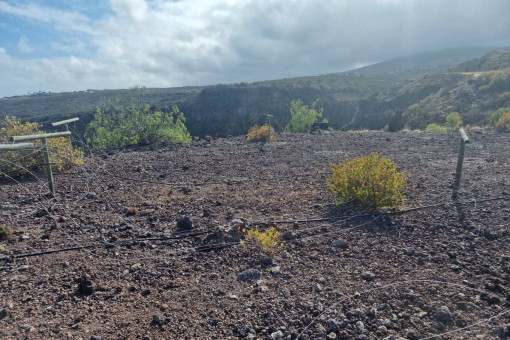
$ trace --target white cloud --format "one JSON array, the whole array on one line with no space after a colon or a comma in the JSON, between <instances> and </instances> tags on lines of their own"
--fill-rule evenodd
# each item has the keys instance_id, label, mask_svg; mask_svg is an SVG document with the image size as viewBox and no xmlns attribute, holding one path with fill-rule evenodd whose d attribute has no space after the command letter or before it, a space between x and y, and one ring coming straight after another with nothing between
<instances>
[{"instance_id":1,"label":"white cloud","mask_svg":"<svg viewBox=\"0 0 510 340\"><path fill-rule=\"evenodd\" d=\"M30 45L27 38L23 36L23 37L20 38L17 44L17 48L20 53L25 54L30 54L34 52L34 48L31 46Z\"/></svg>"},{"instance_id":2,"label":"white cloud","mask_svg":"<svg viewBox=\"0 0 510 340\"><path fill-rule=\"evenodd\" d=\"M41 60L21 61L4 54L13 64L12 72L0 67L0 78L5 79L6 72L18 87L0 88L0 96L27 92L22 85L28 83L37 90L59 91L92 88L125 88L135 84L150 86L169 86L248 81L333 72L347 69L357 64L364 64L428 50L467 45L498 44L510 44L510 3L506 0L481 1L471 0L360 0L354 1L320 0L187 0L175 1L153 0L109 0L113 12L98 19L92 19L79 12L66 11L30 3L12 5L0 0L0 13L5 13L50 26L61 36L66 36L69 43L55 42L51 45L59 54L66 53L68 58L50 58Z\"/></svg>"},{"instance_id":3,"label":"white cloud","mask_svg":"<svg viewBox=\"0 0 510 340\"><path fill-rule=\"evenodd\" d=\"M0 13L4 13L16 16L22 18L51 25L62 33L80 32L81 33L92 34L93 32L90 25L90 19L80 13L65 11L47 7L44 7L34 3L19 4L13 5L3 1L0 1Z\"/></svg>"}]
</instances>

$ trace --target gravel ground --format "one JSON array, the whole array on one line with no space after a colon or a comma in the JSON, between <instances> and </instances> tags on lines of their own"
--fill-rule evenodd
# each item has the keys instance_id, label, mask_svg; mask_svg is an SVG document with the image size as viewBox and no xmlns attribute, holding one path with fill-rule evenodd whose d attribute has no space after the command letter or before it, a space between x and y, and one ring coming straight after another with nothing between
<instances>
[{"instance_id":1,"label":"gravel ground","mask_svg":"<svg viewBox=\"0 0 510 340\"><path fill-rule=\"evenodd\" d=\"M458 204L452 204L451 191L460 137L456 134L360 132L325 132L318 134L280 135L277 141L266 145L246 142L242 137L159 149L141 149L93 155L77 173L56 175L56 198L46 197L45 178L0 183L0 223L10 226L14 233L0 243L0 339L297 339L371 339L510 339L510 135L470 131L471 142L467 146ZM393 159L401 171L407 172L406 199L398 211L379 214L356 210L348 204L338 206L325 184L332 163L369 153L373 150ZM240 246L238 229L255 227L275 226L281 233L286 245L265 252L250 241ZM65 251L27 256L22 255L61 249Z\"/></svg>"}]
</instances>

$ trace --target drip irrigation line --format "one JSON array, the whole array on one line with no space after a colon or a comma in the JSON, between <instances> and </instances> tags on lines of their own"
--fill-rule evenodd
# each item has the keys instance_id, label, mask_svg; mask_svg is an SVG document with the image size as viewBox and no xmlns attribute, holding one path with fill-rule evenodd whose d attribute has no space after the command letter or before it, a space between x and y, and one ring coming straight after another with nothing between
<instances>
[{"instance_id":1,"label":"drip irrigation line","mask_svg":"<svg viewBox=\"0 0 510 340\"><path fill-rule=\"evenodd\" d=\"M13 258L24 258L56 253L78 250L87 249L103 246L109 247L113 247L128 243L139 243L145 241L165 241L170 240L183 239L205 234L208 231L204 230L205 231L194 232L190 232L175 234L172 236L163 237L141 238L125 240L115 242L111 242L101 241L100 243L57 249L52 249L44 251L12 255Z\"/></svg>"},{"instance_id":2,"label":"drip irrigation line","mask_svg":"<svg viewBox=\"0 0 510 340\"><path fill-rule=\"evenodd\" d=\"M86 249L103 246L112 247L118 246L127 243L137 243L145 241L163 241L187 238L205 234L209 231L207 230L202 230L200 231L193 231L180 233L165 237L159 237L139 238L114 242L101 241L100 243L80 246L49 250L37 252L12 255L13 258L20 258L31 257L62 252ZM430 205L394 212L385 212L377 214L370 214L348 215L340 217L324 218L304 220L280 221L274 221L275 224L280 223L311 222L344 219L350 219L360 217L373 217L373 220L385 215L405 213L435 207L447 205L451 203L441 203L439 204ZM239 244L239 242L233 242L231 243L221 243L191 247L195 250L199 250L204 251L224 248ZM457 205L500 200L506 200L510 199L510 196L501 196L503 197L490 198L452 203ZM251 226L256 223L250 223ZM366 225L365 223L360 226Z\"/></svg>"},{"instance_id":3,"label":"drip irrigation line","mask_svg":"<svg viewBox=\"0 0 510 340\"><path fill-rule=\"evenodd\" d=\"M275 220L269 223L280 224L289 224L307 222L318 222L336 220L344 219L348 218L350 219L354 218L367 217L381 216L386 215L393 215L404 214L410 212L445 206L452 205L459 206L457 205L477 204L475 203L503 200L510 200L510 195L503 196L492 198L475 199L467 201L459 202L446 202L423 206L402 210L396 211L382 212L368 213L353 215L345 215L333 217L329 217L310 219L279 220ZM263 224L268 222L251 222L250 224Z\"/></svg>"}]
</instances>

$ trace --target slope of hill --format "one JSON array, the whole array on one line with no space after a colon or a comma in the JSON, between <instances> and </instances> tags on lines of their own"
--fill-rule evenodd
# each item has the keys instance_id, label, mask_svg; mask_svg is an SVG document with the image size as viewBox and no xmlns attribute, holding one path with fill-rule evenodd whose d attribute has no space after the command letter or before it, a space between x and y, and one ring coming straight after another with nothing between
<instances>
[{"instance_id":1,"label":"slope of hill","mask_svg":"<svg viewBox=\"0 0 510 340\"><path fill-rule=\"evenodd\" d=\"M395 114L393 121L394 129L400 129L406 124L411 128L423 128L430 123L443 123L446 116L452 112L459 112L465 124L486 125L489 113L502 107L510 107L510 51L490 52L481 58L466 62L453 68L449 72L424 78L414 84L410 84L401 90L401 96L407 96L412 92L431 84L429 95L418 96L416 102L405 110L400 118Z\"/></svg>"},{"instance_id":2,"label":"slope of hill","mask_svg":"<svg viewBox=\"0 0 510 340\"><path fill-rule=\"evenodd\" d=\"M198 136L222 134L229 135L244 134L251 125L266 122L268 113L276 117L272 122L281 130L290 120L289 105L292 100L301 99L307 104L318 98L322 99L319 104L324 108L324 117L328 119L332 127L338 129L356 129L361 128L380 129L389 124L392 129L399 129L406 125L422 128L430 122L440 120L451 111L459 111L465 115L465 121L469 123L482 123L485 117L482 111L494 109L499 105L507 105L508 89L505 67L510 63L508 52L494 52L474 61L465 61L474 56L481 56L488 48L466 48L432 52L368 66L351 72L240 84L160 89L149 88L141 98L142 102L164 110L176 103L187 118L187 125L191 133ZM105 102L125 94L127 90L88 90L70 93L41 94L0 99L0 118L7 115L14 115L26 120L38 121L44 123L74 116L81 117L81 129L89 122L96 107ZM408 110L414 104L418 104L421 110ZM479 72L497 72L480 74ZM455 67L458 62L463 63Z\"/></svg>"},{"instance_id":3,"label":"slope of hill","mask_svg":"<svg viewBox=\"0 0 510 340\"><path fill-rule=\"evenodd\" d=\"M380 75L384 74L396 76L410 77L411 76L422 76L426 74L439 73L444 72L453 65L456 65L481 56L497 49L493 47L463 47L461 48L454 48L418 54L392 60L371 65L350 71L348 73L357 73L363 75Z\"/></svg>"}]
</instances>

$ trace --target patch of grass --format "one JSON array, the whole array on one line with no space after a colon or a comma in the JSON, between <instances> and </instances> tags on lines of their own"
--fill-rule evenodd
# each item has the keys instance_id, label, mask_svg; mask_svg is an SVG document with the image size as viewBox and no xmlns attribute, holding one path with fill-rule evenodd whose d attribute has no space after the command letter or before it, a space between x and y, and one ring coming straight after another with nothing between
<instances>
[{"instance_id":1,"label":"patch of grass","mask_svg":"<svg viewBox=\"0 0 510 340\"><path fill-rule=\"evenodd\" d=\"M432 124L428 124L425 130L426 132L435 133L446 133L448 132L448 128L439 124L435 123L430 123Z\"/></svg>"}]
</instances>

